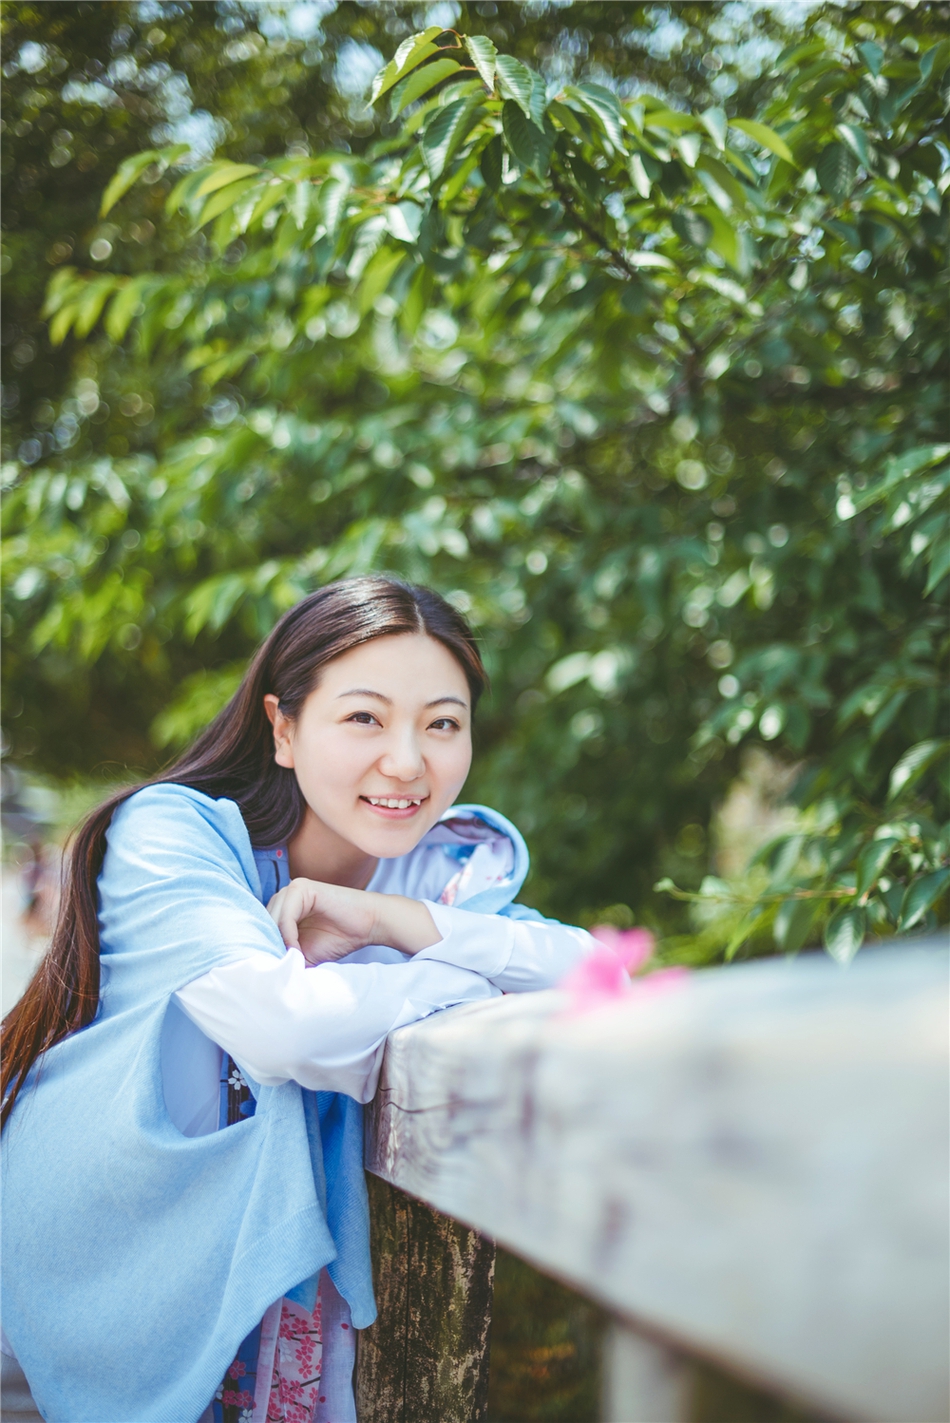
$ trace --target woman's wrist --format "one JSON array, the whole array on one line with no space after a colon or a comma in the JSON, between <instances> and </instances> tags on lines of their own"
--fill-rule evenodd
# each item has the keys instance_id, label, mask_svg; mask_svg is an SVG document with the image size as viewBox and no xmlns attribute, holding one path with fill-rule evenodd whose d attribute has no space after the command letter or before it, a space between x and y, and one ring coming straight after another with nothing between
<instances>
[{"instance_id":1,"label":"woman's wrist","mask_svg":"<svg viewBox=\"0 0 950 1423\"><path fill-rule=\"evenodd\" d=\"M375 918L373 942L389 946L408 954L414 954L439 942L442 937L426 905L420 901L403 896L373 892Z\"/></svg>"}]
</instances>

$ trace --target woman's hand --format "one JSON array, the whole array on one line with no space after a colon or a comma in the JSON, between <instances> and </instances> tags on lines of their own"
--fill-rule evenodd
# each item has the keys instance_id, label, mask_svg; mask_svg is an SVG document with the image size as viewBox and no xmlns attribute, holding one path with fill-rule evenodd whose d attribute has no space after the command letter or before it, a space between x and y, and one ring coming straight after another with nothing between
<instances>
[{"instance_id":1,"label":"woman's hand","mask_svg":"<svg viewBox=\"0 0 950 1423\"><path fill-rule=\"evenodd\" d=\"M440 937L428 909L421 902L401 896L374 893L297 877L269 900L268 911L276 922L286 945L298 947L310 964L336 961L352 951L370 944L387 945L411 954L438 942Z\"/></svg>"}]
</instances>

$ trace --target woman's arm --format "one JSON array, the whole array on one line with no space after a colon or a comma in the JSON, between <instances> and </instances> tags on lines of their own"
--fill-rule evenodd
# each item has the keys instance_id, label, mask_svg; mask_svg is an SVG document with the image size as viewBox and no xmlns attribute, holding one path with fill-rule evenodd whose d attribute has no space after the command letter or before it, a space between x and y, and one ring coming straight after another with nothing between
<instances>
[{"instance_id":1,"label":"woman's arm","mask_svg":"<svg viewBox=\"0 0 950 1423\"><path fill-rule=\"evenodd\" d=\"M411 955L436 942L440 936L425 902L400 895L371 892L303 878L296 878L269 900L268 912L277 924L287 947L298 947L310 964L335 961L356 950L372 944L385 945Z\"/></svg>"},{"instance_id":2,"label":"woman's arm","mask_svg":"<svg viewBox=\"0 0 950 1423\"><path fill-rule=\"evenodd\" d=\"M310 962L342 959L370 945L385 945L422 960L437 961L474 971L505 992L529 991L554 986L595 944L586 931L549 920L522 906L511 906L506 914L487 915L394 894L374 893L297 878L272 899L268 907L288 945L299 946Z\"/></svg>"},{"instance_id":3,"label":"woman's arm","mask_svg":"<svg viewBox=\"0 0 950 1423\"><path fill-rule=\"evenodd\" d=\"M436 959L470 969L481 974L495 987L506 993L533 991L555 986L573 966L593 950L596 941L585 930L543 918L534 911L515 904L499 915L486 915L424 901L441 936L439 942L418 952L415 962Z\"/></svg>"},{"instance_id":4,"label":"woman's arm","mask_svg":"<svg viewBox=\"0 0 950 1423\"><path fill-rule=\"evenodd\" d=\"M281 960L260 953L206 973L177 992L175 1001L204 1034L226 1051L262 1086L275 1086L292 1079L308 1089L339 1091L365 1103L375 1092L384 1043L389 1032L445 1007L495 996L498 992L479 974L442 962L360 963L307 965L301 953L292 947Z\"/></svg>"}]
</instances>

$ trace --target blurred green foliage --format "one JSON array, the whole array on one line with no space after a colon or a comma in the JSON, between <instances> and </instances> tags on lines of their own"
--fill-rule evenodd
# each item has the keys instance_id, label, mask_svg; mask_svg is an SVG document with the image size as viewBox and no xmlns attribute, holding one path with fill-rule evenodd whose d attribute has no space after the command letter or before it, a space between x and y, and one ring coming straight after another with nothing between
<instances>
[{"instance_id":1,"label":"blurred green foliage","mask_svg":"<svg viewBox=\"0 0 950 1423\"><path fill-rule=\"evenodd\" d=\"M563 1420L567 1423L596 1423L600 1416L600 1344L605 1317L598 1307L556 1281L540 1277L531 1266L500 1248L497 1253L491 1339L488 1423L526 1423L530 1420Z\"/></svg>"},{"instance_id":2,"label":"blurred green foliage","mask_svg":"<svg viewBox=\"0 0 950 1423\"><path fill-rule=\"evenodd\" d=\"M55 776L149 765L189 737L227 697L249 651L283 609L324 579L388 567L442 589L478 624L494 680L471 794L496 803L526 830L535 856L533 902L570 919L645 919L668 931L667 954L705 959L825 943L844 963L867 935L916 928L945 915L950 878L946 783L947 519L945 280L948 169L946 4L755 7L728 5L265 5L5 6L11 282L17 293L7 390L5 688L14 756ZM797 766L798 823L737 880L707 873L708 824L749 743ZM55 267L46 300L48 336L36 325L43 262Z\"/></svg>"}]
</instances>

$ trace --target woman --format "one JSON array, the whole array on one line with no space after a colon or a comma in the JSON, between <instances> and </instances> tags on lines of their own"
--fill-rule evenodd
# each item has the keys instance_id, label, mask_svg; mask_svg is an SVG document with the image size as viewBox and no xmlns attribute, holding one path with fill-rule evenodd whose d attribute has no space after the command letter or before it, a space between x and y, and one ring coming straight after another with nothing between
<instances>
[{"instance_id":1,"label":"woman","mask_svg":"<svg viewBox=\"0 0 950 1423\"><path fill-rule=\"evenodd\" d=\"M529 866L522 837L502 816L481 807L454 805L471 761L471 717L486 678L472 633L457 612L436 594L382 576L330 584L288 611L264 642L233 700L175 765L146 786L121 792L92 814L77 834L51 951L5 1026L4 1321L7 1351L16 1355L49 1423L292 1423L353 1421L353 1332L374 1320L359 1104L373 1097L387 1033L442 1007L553 984L592 946L589 937L512 903Z\"/></svg>"}]
</instances>

